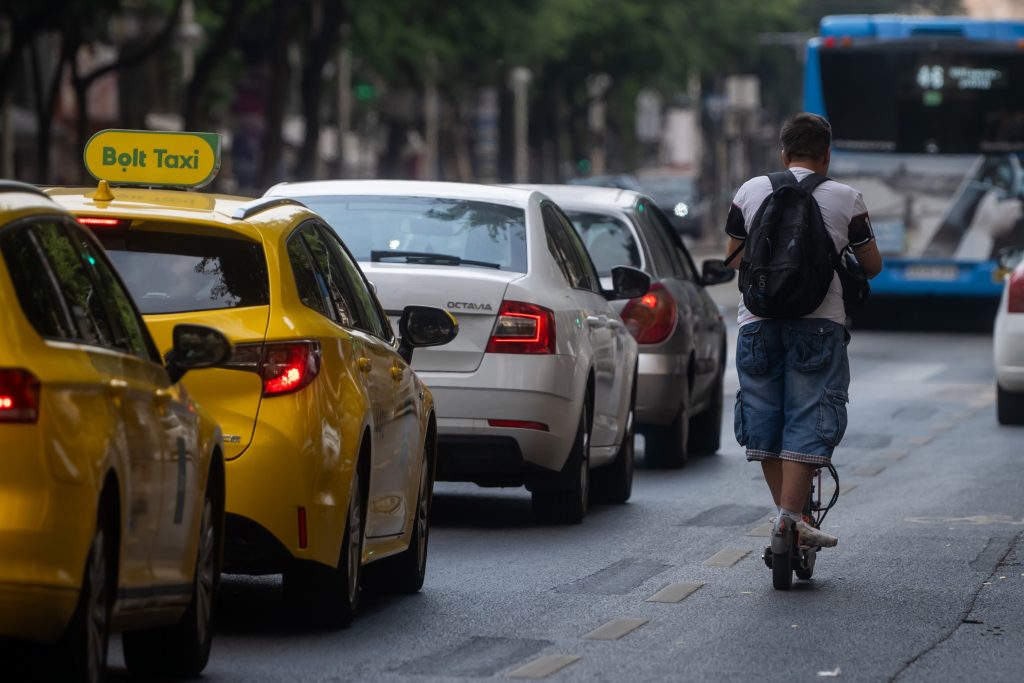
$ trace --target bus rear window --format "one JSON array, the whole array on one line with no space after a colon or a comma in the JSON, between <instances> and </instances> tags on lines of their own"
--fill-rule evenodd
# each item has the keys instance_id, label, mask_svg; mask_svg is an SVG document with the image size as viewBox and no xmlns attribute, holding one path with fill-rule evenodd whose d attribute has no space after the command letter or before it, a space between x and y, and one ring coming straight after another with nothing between
<instances>
[{"instance_id":1,"label":"bus rear window","mask_svg":"<svg viewBox=\"0 0 1024 683\"><path fill-rule=\"evenodd\" d=\"M252 242L228 238L136 230L97 235L143 314L163 314L267 305L269 301L268 276L262 246Z\"/></svg>"},{"instance_id":2,"label":"bus rear window","mask_svg":"<svg viewBox=\"0 0 1024 683\"><path fill-rule=\"evenodd\" d=\"M1024 51L989 44L973 45L961 41L953 44L930 43L926 46L906 41L876 45L819 49L824 106L833 128L835 149L912 153L948 153L1010 152L1024 149Z\"/></svg>"}]
</instances>

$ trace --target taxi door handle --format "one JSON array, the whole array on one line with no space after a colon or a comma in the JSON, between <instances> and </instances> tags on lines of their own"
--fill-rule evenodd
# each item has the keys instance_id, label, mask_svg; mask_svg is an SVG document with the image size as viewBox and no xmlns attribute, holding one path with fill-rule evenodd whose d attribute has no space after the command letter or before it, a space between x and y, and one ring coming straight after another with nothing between
<instances>
[{"instance_id":1,"label":"taxi door handle","mask_svg":"<svg viewBox=\"0 0 1024 683\"><path fill-rule=\"evenodd\" d=\"M108 394L120 397L125 393L128 387L128 383L124 380L115 378L108 381L106 389Z\"/></svg>"},{"instance_id":2,"label":"taxi door handle","mask_svg":"<svg viewBox=\"0 0 1024 683\"><path fill-rule=\"evenodd\" d=\"M397 381L401 380L404 376L404 369L401 367L396 365L391 367L391 375L393 380Z\"/></svg>"},{"instance_id":3,"label":"taxi door handle","mask_svg":"<svg viewBox=\"0 0 1024 683\"><path fill-rule=\"evenodd\" d=\"M614 329L618 329L623 327L623 323L619 320L610 318L608 320L608 326Z\"/></svg>"},{"instance_id":4,"label":"taxi door handle","mask_svg":"<svg viewBox=\"0 0 1024 683\"><path fill-rule=\"evenodd\" d=\"M165 405L171 401L173 397L173 393L168 389L157 389L154 393L154 397L159 405Z\"/></svg>"},{"instance_id":5,"label":"taxi door handle","mask_svg":"<svg viewBox=\"0 0 1024 683\"><path fill-rule=\"evenodd\" d=\"M357 364L361 372L365 373L369 373L372 369L372 362L370 358L366 357L359 357L357 360Z\"/></svg>"},{"instance_id":6,"label":"taxi door handle","mask_svg":"<svg viewBox=\"0 0 1024 683\"><path fill-rule=\"evenodd\" d=\"M586 321L590 327L596 327L598 328L607 326L609 321L608 317L603 315L599 316L595 316L591 315L586 317Z\"/></svg>"}]
</instances>

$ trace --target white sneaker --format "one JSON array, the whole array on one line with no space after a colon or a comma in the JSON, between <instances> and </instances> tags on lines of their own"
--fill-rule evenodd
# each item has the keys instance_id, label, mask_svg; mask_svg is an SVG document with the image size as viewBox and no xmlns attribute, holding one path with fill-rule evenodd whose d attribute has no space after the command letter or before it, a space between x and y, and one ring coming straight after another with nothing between
<instances>
[{"instance_id":1,"label":"white sneaker","mask_svg":"<svg viewBox=\"0 0 1024 683\"><path fill-rule=\"evenodd\" d=\"M828 547L835 547L838 541L837 537L828 534L812 526L801 520L795 524L800 544L809 546Z\"/></svg>"}]
</instances>

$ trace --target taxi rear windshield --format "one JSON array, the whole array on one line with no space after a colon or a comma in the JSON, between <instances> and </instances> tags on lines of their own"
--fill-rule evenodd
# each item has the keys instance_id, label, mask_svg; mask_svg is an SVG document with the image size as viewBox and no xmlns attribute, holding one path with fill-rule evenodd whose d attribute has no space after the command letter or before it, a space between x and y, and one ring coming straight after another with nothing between
<instances>
[{"instance_id":1,"label":"taxi rear windshield","mask_svg":"<svg viewBox=\"0 0 1024 683\"><path fill-rule=\"evenodd\" d=\"M140 231L103 234L97 231L100 240L143 314L160 314L212 310L265 305L269 303L268 275L262 247L258 244L247 241L218 237Z\"/></svg>"},{"instance_id":2,"label":"taxi rear windshield","mask_svg":"<svg viewBox=\"0 0 1024 683\"><path fill-rule=\"evenodd\" d=\"M441 198L376 196L309 196L298 199L322 215L341 238L358 261L397 260L415 258L417 262L491 267L496 269L523 273L527 272L525 215L524 209L489 202Z\"/></svg>"}]
</instances>

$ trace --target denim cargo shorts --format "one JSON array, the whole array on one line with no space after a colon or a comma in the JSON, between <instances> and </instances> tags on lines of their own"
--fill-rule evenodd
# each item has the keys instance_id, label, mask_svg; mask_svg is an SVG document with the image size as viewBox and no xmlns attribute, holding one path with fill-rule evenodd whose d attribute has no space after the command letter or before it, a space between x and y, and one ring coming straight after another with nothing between
<instances>
[{"instance_id":1,"label":"denim cargo shorts","mask_svg":"<svg viewBox=\"0 0 1024 683\"><path fill-rule=\"evenodd\" d=\"M739 444L746 447L747 459L751 461L778 458L822 466L829 464L834 449L840 442L846 429L849 377L847 349L849 334L844 326L826 319L804 318L793 320L772 319L752 322L742 326L739 331L736 358L740 389L737 393L734 416L735 435Z\"/></svg>"}]
</instances>

